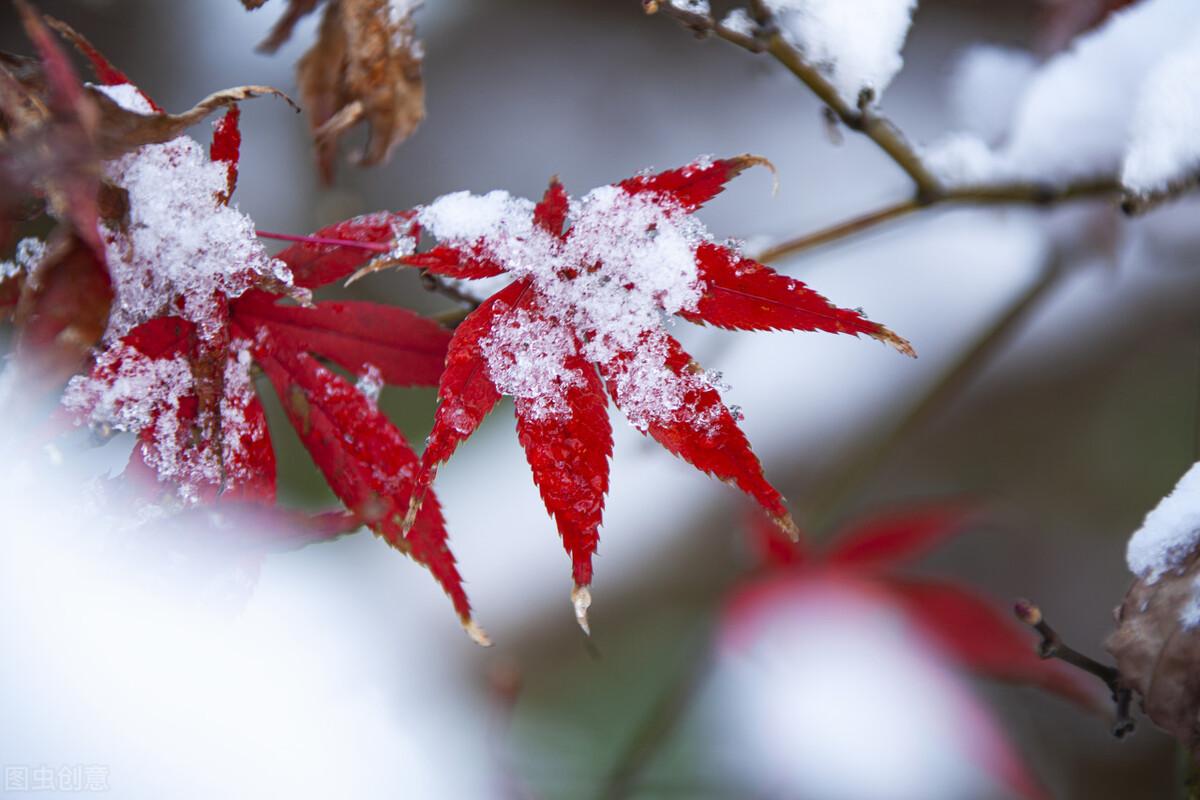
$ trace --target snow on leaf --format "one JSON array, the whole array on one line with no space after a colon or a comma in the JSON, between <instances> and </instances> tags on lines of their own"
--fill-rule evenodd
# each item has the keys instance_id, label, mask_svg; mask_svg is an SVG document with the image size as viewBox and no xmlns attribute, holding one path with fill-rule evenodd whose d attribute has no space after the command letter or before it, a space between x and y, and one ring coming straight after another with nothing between
<instances>
[{"instance_id":1,"label":"snow on leaf","mask_svg":"<svg viewBox=\"0 0 1200 800\"><path fill-rule=\"evenodd\" d=\"M823 72L847 103L857 105L861 93L868 91L878 99L902 67L901 52L918 0L860 0L851 4L841 0L765 0L765 5L776 14L785 37L802 52L806 60Z\"/></svg>"},{"instance_id":2,"label":"snow on leaf","mask_svg":"<svg viewBox=\"0 0 1200 800\"><path fill-rule=\"evenodd\" d=\"M795 536L796 528L780 494L764 478L762 467L732 415L699 367L672 336L656 331L641 347L602 366L602 371L616 404L636 426L668 450L699 469L739 488L757 501L780 528ZM642 389L643 382L665 388L665 393L647 397Z\"/></svg>"},{"instance_id":3,"label":"snow on leaf","mask_svg":"<svg viewBox=\"0 0 1200 800\"><path fill-rule=\"evenodd\" d=\"M703 158L683 167L655 174L641 175L621 181L618 186L630 194L648 193L659 196L661 200L673 202L688 212L694 211L719 194L727 183L742 172L754 166L763 165L774 171L773 165L765 158L744 154L728 159Z\"/></svg>"},{"instance_id":4,"label":"snow on leaf","mask_svg":"<svg viewBox=\"0 0 1200 800\"><path fill-rule=\"evenodd\" d=\"M232 299L267 282L286 287L292 284L292 275L284 263L268 256L257 237L252 220L221 200L227 196L229 176L225 163L211 161L197 142L184 135L163 144L148 144L107 164L107 178L129 194L128 220L118 226L104 225L104 238L117 298L110 324L110 336L117 339L136 326L164 313L168 308L197 325L200 339L214 336L222 324L217 313L222 297ZM134 86L127 84L100 88L114 100L144 114L151 111L147 101Z\"/></svg>"},{"instance_id":5,"label":"snow on leaf","mask_svg":"<svg viewBox=\"0 0 1200 800\"><path fill-rule=\"evenodd\" d=\"M1131 537L1127 546L1126 558L1130 571L1151 585L1164 575L1183 569L1200 551L1200 463L1196 463L1182 476L1170 494L1163 498L1147 515L1142 525Z\"/></svg>"},{"instance_id":6,"label":"snow on leaf","mask_svg":"<svg viewBox=\"0 0 1200 800\"><path fill-rule=\"evenodd\" d=\"M565 387L562 396L562 413L549 413L538 405L539 399L517 398L515 405L518 435L547 511L554 517L565 548L572 558L574 582L580 587L590 585L592 576L591 558L597 547L605 497L608 489L608 463L612 450L612 432L606 409L607 399L595 368L578 354L567 359L564 365L572 379L564 380Z\"/></svg>"},{"instance_id":7,"label":"snow on leaf","mask_svg":"<svg viewBox=\"0 0 1200 800\"><path fill-rule=\"evenodd\" d=\"M505 394L516 399L521 438L549 511L555 516L574 565L580 596L590 577L590 558L602 509L605 484L602 459L583 465L575 498L581 514L565 514L563 501L547 490L548 474L562 470L554 450L565 445L553 436L576 437L580 414L604 415L593 385L597 369L605 388L632 425L696 467L734 485L758 501L780 527L794 534L795 528L778 492L764 478L762 468L712 380L662 328L664 317L675 313L690 320L746 329L782 328L867 333L905 350L908 344L859 314L835 308L818 295L717 244L691 213L717 194L728 180L763 159L743 155L732 159L703 158L681 168L597 188L580 199L570 199L555 179L537 205L499 190L480 196L458 191L417 209L415 222L438 241L432 250L401 261L456 278L507 274L512 282L472 313L456 331L439 388L441 402L422 462L421 486L431 483L438 468ZM596 422L586 432L607 456L607 423ZM581 453L574 441L558 454L569 462Z\"/></svg>"},{"instance_id":8,"label":"snow on leaf","mask_svg":"<svg viewBox=\"0 0 1200 800\"><path fill-rule=\"evenodd\" d=\"M436 323L406 309L362 301L321 301L308 308L275 304L275 297L261 292L251 292L235 303L234 314L240 319L269 329L275 339L287 341L293 349L307 352L330 359L353 373L362 374L369 365L374 367L386 383L396 386L436 385L443 369L450 333Z\"/></svg>"},{"instance_id":9,"label":"snow on leaf","mask_svg":"<svg viewBox=\"0 0 1200 800\"><path fill-rule=\"evenodd\" d=\"M404 532L402 523L413 493L419 460L396 427L349 382L317 363L315 359L260 329L254 343L254 356L270 380L295 430L336 495L344 504L383 539L429 569L451 599L464 625L471 625L470 606L448 544L443 517L437 499L428 493L410 530Z\"/></svg>"},{"instance_id":10,"label":"snow on leaf","mask_svg":"<svg viewBox=\"0 0 1200 800\"><path fill-rule=\"evenodd\" d=\"M464 320L455 331L449 345L444 371L439 382L440 403L435 414L434 423L423 454L418 502L426 486L432 483L438 466L449 458L460 443L470 436L500 400L501 394L494 382L482 348L482 340L490 334L498 319L518 309L530 299L532 294L526 282L515 282L490 298Z\"/></svg>"}]
</instances>

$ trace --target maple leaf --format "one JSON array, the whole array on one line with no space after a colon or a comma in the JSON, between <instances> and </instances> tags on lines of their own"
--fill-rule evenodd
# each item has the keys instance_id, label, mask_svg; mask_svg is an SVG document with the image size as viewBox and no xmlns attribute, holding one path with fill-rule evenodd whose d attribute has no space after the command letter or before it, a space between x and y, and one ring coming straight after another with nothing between
<instances>
[{"instance_id":1,"label":"maple leaf","mask_svg":"<svg viewBox=\"0 0 1200 800\"><path fill-rule=\"evenodd\" d=\"M296 65L302 100L309 110L321 175L326 182L331 181L338 138L364 120L369 127L369 140L357 161L365 166L385 162L395 147L410 136L425 116L421 50L412 17L421 0L327 0L317 40ZM259 47L260 51L273 52L289 39L296 22L315 10L320 0L290 0L287 10ZM250 10L263 4L260 0L242 1Z\"/></svg>"},{"instance_id":2,"label":"maple leaf","mask_svg":"<svg viewBox=\"0 0 1200 800\"><path fill-rule=\"evenodd\" d=\"M722 190L726 182L761 159L743 156L731 159L699 161L679 169L632 178L572 201L555 179L538 205L496 191L481 197L458 192L417 210L415 222L439 240L435 248L399 260L449 278L472 279L506 275L513 280L475 309L455 331L439 386L440 403L425 451L411 518L438 468L505 395L514 397L519 436L539 491L572 560L576 614L585 630L592 566L607 488L612 436L605 410L609 396L636 428L694 466L740 488L758 502L784 530L796 531L779 493L768 482L733 413L722 402L715 382L660 325L664 314L737 330L815 330L868 335L913 354L907 342L857 312L837 308L811 289L712 240L691 213Z\"/></svg>"},{"instance_id":3,"label":"maple leaf","mask_svg":"<svg viewBox=\"0 0 1200 800\"><path fill-rule=\"evenodd\" d=\"M61 400L78 423L135 433L137 441L124 477L146 495L187 508L218 501L233 507L257 506L259 517L276 502L276 458L251 369L255 361L279 391L290 421L357 526L365 525L431 571L447 592L470 635L485 643L487 638L473 622L435 499L408 531L400 525L411 501L419 461L400 433L363 392L314 360L323 357L357 374L398 386L435 384L445 357L450 332L406 310L362 302L311 302L309 292L358 268L377 252L326 252L306 241L270 258L262 247L252 222L232 205L241 141L236 104L216 124L208 152L180 130L214 109L259 93L254 86L214 94L183 115L167 115L75 31L54 23L91 61L102 84L76 92L108 133L91 138L97 178L120 193L123 202L115 215L96 214L90 222L99 245L97 259L86 246L49 258L50 247L34 239L24 240L13 263L3 265L2 308L24 326L18 347L43 340L78 340L61 378L79 370L92 345L100 341L87 374L72 378ZM377 223L380 239L410 238L411 214L374 215L338 229L341 236L370 238ZM300 518L303 542L345 533L345 514L323 519ZM35 270L57 279L29 300L28 280L15 287L9 280Z\"/></svg>"},{"instance_id":4,"label":"maple leaf","mask_svg":"<svg viewBox=\"0 0 1200 800\"><path fill-rule=\"evenodd\" d=\"M1102 710L1102 701L1078 673L1039 658L1026 632L999 609L971 589L944 581L903 575L896 567L963 533L974 516L969 508L959 505L938 505L891 512L863 521L834 536L828 546L818 551L786 540L758 514L750 528L764 568L731 591L724 601L720 626L723 646L736 650L743 649L777 610L823 586L859 595L899 611L920 636L934 647L941 659L988 678L1041 687L1096 713ZM996 740L989 753L979 753L984 765L1021 797L1045 797L1045 792L1003 739Z\"/></svg>"}]
</instances>

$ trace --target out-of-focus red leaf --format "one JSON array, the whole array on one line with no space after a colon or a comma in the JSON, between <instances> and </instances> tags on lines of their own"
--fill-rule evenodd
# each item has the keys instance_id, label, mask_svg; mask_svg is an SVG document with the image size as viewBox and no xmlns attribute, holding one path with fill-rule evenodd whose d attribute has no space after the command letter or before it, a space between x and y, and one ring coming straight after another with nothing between
<instances>
[{"instance_id":1,"label":"out-of-focus red leaf","mask_svg":"<svg viewBox=\"0 0 1200 800\"><path fill-rule=\"evenodd\" d=\"M439 465L449 458L460 443L471 435L500 400L501 395L489 376L487 362L481 350L481 342L504 317L529 301L533 294L527 281L511 284L484 302L458 326L450 342L444 371L439 384L440 401L422 459L420 485L425 488L432 483Z\"/></svg>"},{"instance_id":2,"label":"out-of-focus red leaf","mask_svg":"<svg viewBox=\"0 0 1200 800\"><path fill-rule=\"evenodd\" d=\"M914 355L909 343L886 328L867 319L859 312L837 307L801 282L779 274L767 266L738 255L726 247L712 243L703 243L698 247L696 255L704 290L695 310L680 312L689 321L712 324L722 328L748 330L818 330L835 333L863 334L887 343L908 355Z\"/></svg>"},{"instance_id":3,"label":"out-of-focus red leaf","mask_svg":"<svg viewBox=\"0 0 1200 800\"><path fill-rule=\"evenodd\" d=\"M1084 682L1082 673L1067 669L1060 662L1043 660L1035 653L1035 641L1009 617L970 590L947 583L889 578L882 584L934 640L949 654L970 670L997 679L1034 685L1056 693L1090 711L1098 711L1103 708L1102 698L1098 697L1091 680Z\"/></svg>"},{"instance_id":4,"label":"out-of-focus red leaf","mask_svg":"<svg viewBox=\"0 0 1200 800\"><path fill-rule=\"evenodd\" d=\"M880 568L919 557L962 532L970 514L968 507L947 505L915 509L883 515L866 520L838 536L824 555L825 564L865 569Z\"/></svg>"},{"instance_id":5,"label":"out-of-focus red leaf","mask_svg":"<svg viewBox=\"0 0 1200 800\"><path fill-rule=\"evenodd\" d=\"M686 374L699 372L700 368L673 337L663 334L667 343L666 369L680 379L679 384L683 407L694 410L694 416L684 420L654 419L649 422L646 433L671 452L703 471L736 486L758 502L776 524L794 537L799 532L778 491L766 481L761 464L751 449L748 441L715 389L701 382L684 380ZM621 402L613 376L619 372L623 361L632 359L633 353L626 353L600 369L607 382L610 395L620 408ZM696 426L692 419L706 420L704 427Z\"/></svg>"},{"instance_id":6,"label":"out-of-focus red leaf","mask_svg":"<svg viewBox=\"0 0 1200 800\"><path fill-rule=\"evenodd\" d=\"M594 367L578 354L566 360L565 366L578 380L564 392L565 415L532 413L528 400L517 399L515 403L518 435L546 508L554 517L565 548L572 558L574 582L579 587L590 585L592 577L592 558L597 546L608 484L609 461L613 444L604 388Z\"/></svg>"},{"instance_id":7,"label":"out-of-focus red leaf","mask_svg":"<svg viewBox=\"0 0 1200 800\"><path fill-rule=\"evenodd\" d=\"M1040 51L1052 54L1064 49L1077 36L1100 26L1114 13L1140 0L1040 0L1040 10L1036 40Z\"/></svg>"},{"instance_id":8,"label":"out-of-focus red leaf","mask_svg":"<svg viewBox=\"0 0 1200 800\"><path fill-rule=\"evenodd\" d=\"M236 187L238 176L238 170L241 136L239 126L240 110L238 105L230 105L222 119L214 125L214 132L210 149L210 159L215 162L223 162L226 166L227 176L226 180L227 188L219 199L224 204L228 204Z\"/></svg>"},{"instance_id":9,"label":"out-of-focus red leaf","mask_svg":"<svg viewBox=\"0 0 1200 800\"><path fill-rule=\"evenodd\" d=\"M103 263L81 240L72 240L48 251L45 261L35 269L36 275L26 280L15 314L20 330L16 351L18 359L31 367L46 383L42 388L64 381L85 366L91 349L99 340L105 330L113 297L111 280Z\"/></svg>"},{"instance_id":10,"label":"out-of-focus red leaf","mask_svg":"<svg viewBox=\"0 0 1200 800\"><path fill-rule=\"evenodd\" d=\"M703 161L652 175L642 175L627 179L617 185L631 194L652 193L661 195L690 211L697 209L722 191L725 184L745 170L756 165L770 166L770 162L761 157L746 154L732 158Z\"/></svg>"},{"instance_id":11,"label":"out-of-focus red leaf","mask_svg":"<svg viewBox=\"0 0 1200 800\"><path fill-rule=\"evenodd\" d=\"M471 625L470 607L450 549L440 507L434 495L427 494L412 529L405 536L402 525L413 491L419 460L396 427L347 381L319 364L316 360L261 331L255 339L254 356L271 381L294 428L336 495L351 511L389 543L428 568L446 592L465 625Z\"/></svg>"},{"instance_id":12,"label":"out-of-focus red leaf","mask_svg":"<svg viewBox=\"0 0 1200 800\"><path fill-rule=\"evenodd\" d=\"M747 528L750 534L750 545L752 549L755 563L768 567L795 567L809 562L812 557L804 537L795 542L790 538L766 515L756 508L748 515Z\"/></svg>"},{"instance_id":13,"label":"out-of-focus red leaf","mask_svg":"<svg viewBox=\"0 0 1200 800\"><path fill-rule=\"evenodd\" d=\"M276 255L290 268L297 286L314 289L347 277L381 254L377 251L345 245L323 244L300 242L285 249ZM394 245L398 235L409 235L412 229L411 212L378 212L343 221L322 229L314 234L313 238L365 243L376 245Z\"/></svg>"},{"instance_id":14,"label":"out-of-focus red leaf","mask_svg":"<svg viewBox=\"0 0 1200 800\"><path fill-rule=\"evenodd\" d=\"M288 342L291 348L328 358L355 374L363 374L369 365L374 366L388 384L398 386L432 386L437 384L442 371L451 334L438 324L404 308L359 301L331 301L318 303L311 307L275 305L273 297L264 293L250 293L234 303L233 315L256 326L266 326L277 340Z\"/></svg>"}]
</instances>

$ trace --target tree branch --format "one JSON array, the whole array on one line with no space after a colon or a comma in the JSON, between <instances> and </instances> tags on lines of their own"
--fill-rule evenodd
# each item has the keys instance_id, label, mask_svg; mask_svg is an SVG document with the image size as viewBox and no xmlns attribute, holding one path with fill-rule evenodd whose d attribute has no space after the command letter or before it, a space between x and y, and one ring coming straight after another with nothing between
<instances>
[{"instance_id":1,"label":"tree branch","mask_svg":"<svg viewBox=\"0 0 1200 800\"><path fill-rule=\"evenodd\" d=\"M1045 620L1040 609L1028 600L1018 600L1014 606L1014 613L1019 620L1037 631L1042 638L1038 648L1039 656L1044 659L1056 658L1098 678L1109 688L1116 706L1116 717L1112 729L1113 735L1119 738L1123 737L1134 730L1134 723L1130 715L1131 691L1121 683L1119 672L1116 668L1100 663L1068 646L1059 635Z\"/></svg>"},{"instance_id":2,"label":"tree branch","mask_svg":"<svg viewBox=\"0 0 1200 800\"><path fill-rule=\"evenodd\" d=\"M789 240L768 249L758 260L768 261L841 239L924 208L950 203L984 205L1020 204L1042 206L1088 198L1121 197L1123 190L1117 177L1109 176L1063 185L1046 184L1030 181L957 186L945 186L923 160L919 151L896 125L874 105L874 96L869 92L862 93L856 106L847 102L828 79L782 36L764 2L759 0L750 7L759 29L752 35L726 27L709 15L675 5L668 0L642 0L647 13L662 12L702 37L712 35L755 53L767 53L797 77L824 105L833 118L869 139L911 178L915 186L913 197L828 228ZM1164 199L1157 196L1138 200L1126 197L1123 208L1130 214L1140 213Z\"/></svg>"},{"instance_id":3,"label":"tree branch","mask_svg":"<svg viewBox=\"0 0 1200 800\"><path fill-rule=\"evenodd\" d=\"M885 206L876 210L817 231L784 241L770 247L758 255L756 261L770 262L849 237L917 211L937 205L1027 205L1041 207L1049 207L1072 201L1116 197L1122 189L1115 178L1100 178L1059 186L1025 182L1018 182L990 185L969 185L944 190L936 196L922 200L915 197Z\"/></svg>"}]
</instances>

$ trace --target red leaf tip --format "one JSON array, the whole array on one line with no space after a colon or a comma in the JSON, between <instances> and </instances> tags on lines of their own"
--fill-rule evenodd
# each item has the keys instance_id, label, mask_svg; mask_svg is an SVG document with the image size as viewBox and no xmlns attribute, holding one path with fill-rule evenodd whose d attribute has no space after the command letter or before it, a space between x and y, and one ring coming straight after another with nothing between
<instances>
[{"instance_id":1,"label":"red leaf tip","mask_svg":"<svg viewBox=\"0 0 1200 800\"><path fill-rule=\"evenodd\" d=\"M588 587L577 585L572 590L571 595L571 599L577 623L586 635L590 636L590 627L588 617L588 611L592 602L592 598Z\"/></svg>"}]
</instances>

